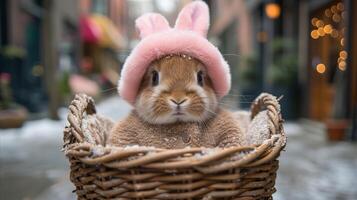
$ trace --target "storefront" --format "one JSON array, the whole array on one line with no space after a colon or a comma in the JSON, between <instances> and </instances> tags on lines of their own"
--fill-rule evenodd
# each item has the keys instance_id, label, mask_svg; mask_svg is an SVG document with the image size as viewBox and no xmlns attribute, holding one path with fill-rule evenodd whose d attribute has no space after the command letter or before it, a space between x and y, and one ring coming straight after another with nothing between
<instances>
[{"instance_id":1,"label":"storefront","mask_svg":"<svg viewBox=\"0 0 357 200\"><path fill-rule=\"evenodd\" d=\"M351 123L356 111L356 94L357 86L356 79L357 75L356 66L356 60L353 56L356 50L356 26L352 21L356 22L356 15L351 11L356 8L356 1L343 1L335 0L333 1L321 1L305 2L307 5L300 5L301 12L306 14L305 22L300 23L301 37L306 39L300 46L301 59L300 72L300 78L305 94L302 99L304 103L303 107L304 111L302 116L314 120L322 122L326 125L328 132L330 128L345 129L345 133L353 133ZM349 134L343 137L351 137L352 134ZM308 51L302 51L303 48Z\"/></svg>"}]
</instances>

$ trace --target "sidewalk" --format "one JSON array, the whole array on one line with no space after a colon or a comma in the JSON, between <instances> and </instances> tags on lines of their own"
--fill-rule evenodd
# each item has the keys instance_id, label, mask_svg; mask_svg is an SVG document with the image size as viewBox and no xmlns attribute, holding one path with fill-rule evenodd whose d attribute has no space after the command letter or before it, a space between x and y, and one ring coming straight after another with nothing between
<instances>
[{"instance_id":1,"label":"sidewalk","mask_svg":"<svg viewBox=\"0 0 357 200\"><path fill-rule=\"evenodd\" d=\"M68 163L60 149L62 144L62 131L65 121L55 121L45 119L26 123L22 129L0 130L0 199L13 200L74 200L75 196L71 193L74 187L69 181L68 168ZM357 172L357 145L345 142L333 143L326 142L323 133L313 131L296 123L288 123L284 126L288 136L288 142L286 151L281 153L280 166L277 182L277 191L274 195L274 199L281 200L303 200L307 199L314 200L350 200L357 199ZM116 97L106 100L97 106L98 113L116 119L125 116L131 107ZM64 120L67 113L64 109L61 115Z\"/></svg>"},{"instance_id":2,"label":"sidewalk","mask_svg":"<svg viewBox=\"0 0 357 200\"><path fill-rule=\"evenodd\" d=\"M335 143L326 141L324 132L311 126L297 126L294 124L287 124L285 127L288 137L288 141L286 151L281 153L280 162L280 167L278 172L277 187L277 192L274 199L281 200L336 200L357 200L357 144L348 142L337 142Z\"/></svg>"},{"instance_id":3,"label":"sidewalk","mask_svg":"<svg viewBox=\"0 0 357 200\"><path fill-rule=\"evenodd\" d=\"M27 122L21 129L16 129L0 130L0 199L9 200L67 200L76 199L72 192L74 189L73 185L69 182L69 165L64 155L60 150L62 147L62 139L63 135L62 131L64 127L67 110L63 109L60 114L62 120L56 121L45 119ZM98 113L109 117L113 119L118 119L126 115L130 109L129 105L117 97L113 97L102 102L97 106Z\"/></svg>"}]
</instances>

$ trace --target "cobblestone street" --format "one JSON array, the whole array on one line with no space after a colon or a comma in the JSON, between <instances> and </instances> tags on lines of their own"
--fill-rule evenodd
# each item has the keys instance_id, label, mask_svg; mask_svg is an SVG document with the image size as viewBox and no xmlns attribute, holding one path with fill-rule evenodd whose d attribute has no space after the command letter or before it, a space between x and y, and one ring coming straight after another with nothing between
<instances>
[{"instance_id":1,"label":"cobblestone street","mask_svg":"<svg viewBox=\"0 0 357 200\"><path fill-rule=\"evenodd\" d=\"M285 127L288 137L287 150L281 154L279 171L277 183L277 193L273 196L279 200L301 200L305 199L316 200L350 200L357 199L357 172L357 145L348 142L330 143L326 142L321 128L315 128L320 125L305 123L287 123ZM26 123L24 127L19 129L0 130L0 153L0 199L13 200L52 200L75 199L75 196L71 193L74 188L69 181L68 168L68 163L61 151L62 137L62 129L64 125L64 120L58 121L44 119ZM129 110L129 106L116 97L104 101L98 105L98 112L113 119L117 119L125 115ZM62 120L66 115L66 111L62 110Z\"/></svg>"}]
</instances>

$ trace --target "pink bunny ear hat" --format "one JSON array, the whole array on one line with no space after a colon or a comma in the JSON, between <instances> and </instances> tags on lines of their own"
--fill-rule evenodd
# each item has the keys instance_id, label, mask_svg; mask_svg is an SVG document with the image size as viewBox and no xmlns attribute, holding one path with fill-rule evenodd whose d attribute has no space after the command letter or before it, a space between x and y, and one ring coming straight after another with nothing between
<instances>
[{"instance_id":1,"label":"pink bunny ear hat","mask_svg":"<svg viewBox=\"0 0 357 200\"><path fill-rule=\"evenodd\" d=\"M180 13L176 21L174 28L170 27L168 22L162 15L155 13L144 14L136 20L136 27L139 31L141 40L137 46L133 50L124 63L119 82L118 90L121 97L132 105L135 104L137 94L142 78L151 62L164 56L171 54L186 54L199 60L205 65L208 75L212 81L214 89L218 97L220 98L226 95L230 89L231 79L229 67L219 50L206 39L209 23L209 12L208 7L203 1L194 1L185 6Z\"/></svg>"}]
</instances>

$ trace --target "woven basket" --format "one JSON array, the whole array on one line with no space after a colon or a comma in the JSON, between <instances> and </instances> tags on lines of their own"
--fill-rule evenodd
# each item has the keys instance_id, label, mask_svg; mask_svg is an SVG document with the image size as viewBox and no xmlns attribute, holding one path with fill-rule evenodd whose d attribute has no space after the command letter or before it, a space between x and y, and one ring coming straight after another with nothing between
<instances>
[{"instance_id":1,"label":"woven basket","mask_svg":"<svg viewBox=\"0 0 357 200\"><path fill-rule=\"evenodd\" d=\"M97 115L95 110L94 101L86 95L77 95L69 107L68 122L64 132L64 151L70 162L71 180L75 186L78 199L171 199L268 199L272 199L272 195L275 191L275 182L278 165L277 157L286 144L286 138L283 131L282 122L278 101L274 96L267 94L261 94L253 103L251 109L251 117L254 118L261 110L267 110L269 120L268 125L271 138L264 141L260 146L233 147L224 149L190 148L170 150L144 147L121 148L117 147L106 147L102 145L106 134L112 126L113 122ZM86 116L92 116L98 119L98 127L94 127L98 133L94 140L95 144L86 141L82 123L82 119Z\"/></svg>"}]
</instances>

